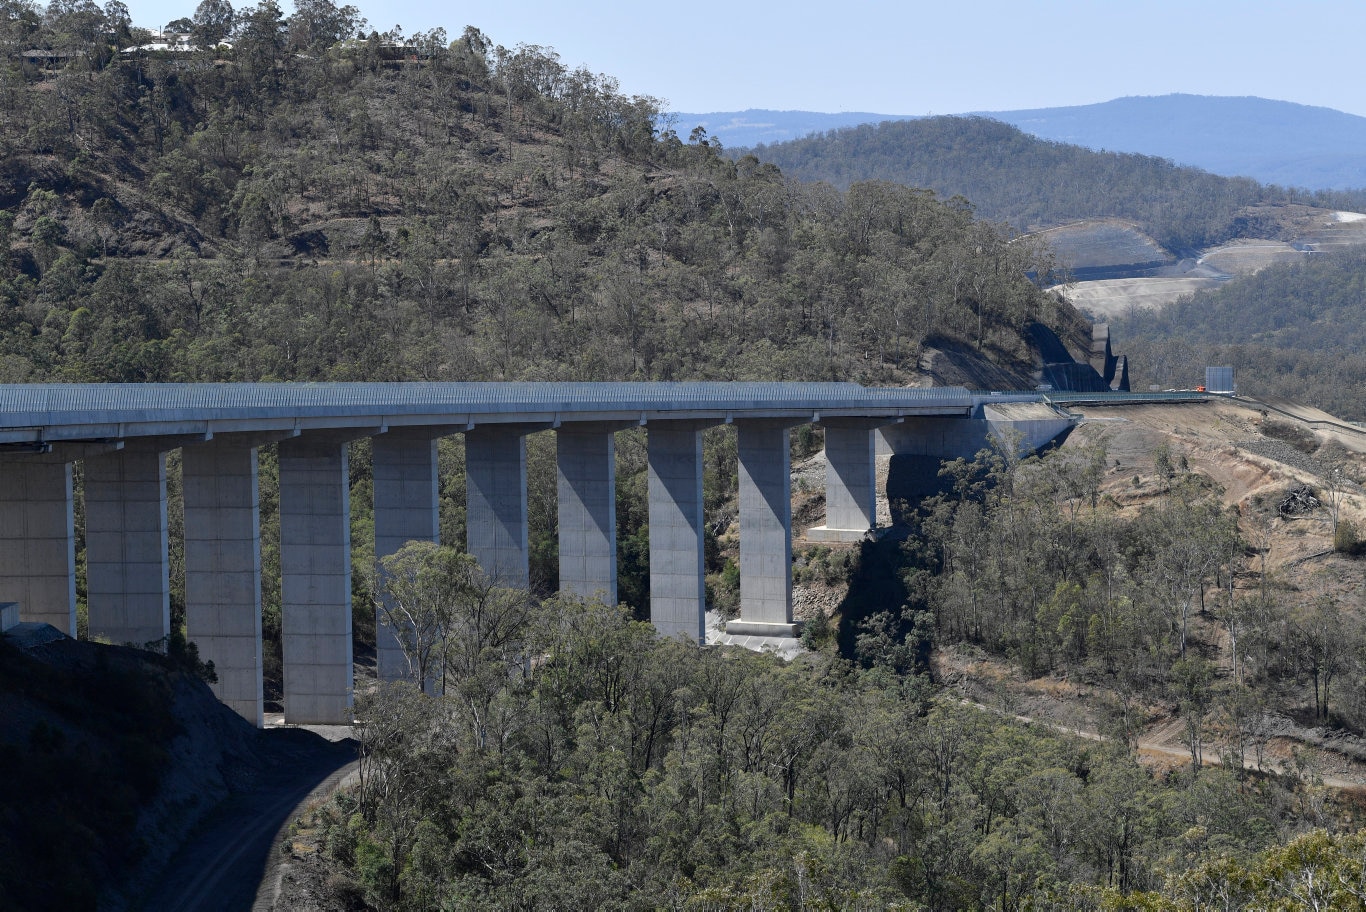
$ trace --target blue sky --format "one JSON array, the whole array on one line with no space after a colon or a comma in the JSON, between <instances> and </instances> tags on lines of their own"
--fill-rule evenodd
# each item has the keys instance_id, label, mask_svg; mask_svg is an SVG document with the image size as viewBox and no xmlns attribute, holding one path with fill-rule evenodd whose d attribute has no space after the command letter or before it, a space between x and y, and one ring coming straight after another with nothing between
<instances>
[{"instance_id":1,"label":"blue sky","mask_svg":"<svg viewBox=\"0 0 1366 912\"><path fill-rule=\"evenodd\" d=\"M1294 3L1257 0L1127 0L933 0L754 3L714 0L662 3L645 0L522 0L464 7L427 0L352 0L373 27L381 31L400 24L406 33L442 26L454 37L475 24L500 45L535 44L555 47L564 63L616 76L624 92L665 98L671 110L701 112L758 108L915 114L938 114L1084 104L1130 95L1193 94L1257 96L1330 107L1366 117L1366 79L1362 76L1366 5L1362 0L1300 0ZM198 0L126 0L137 24L151 27L192 13Z\"/></svg>"}]
</instances>

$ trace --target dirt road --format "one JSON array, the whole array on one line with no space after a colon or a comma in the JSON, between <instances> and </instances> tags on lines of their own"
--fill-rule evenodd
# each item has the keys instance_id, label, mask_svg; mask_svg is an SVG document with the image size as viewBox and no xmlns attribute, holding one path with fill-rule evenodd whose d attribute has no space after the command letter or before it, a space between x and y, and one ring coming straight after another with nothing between
<instances>
[{"instance_id":1,"label":"dirt road","mask_svg":"<svg viewBox=\"0 0 1366 912\"><path fill-rule=\"evenodd\" d=\"M175 856L158 886L141 903L143 912L247 912L255 908L262 883L268 882L278 857L277 844L299 807L312 798L329 793L355 768L355 741L330 742L310 732L292 729L262 732L274 761L254 790L231 798L200 829L194 838Z\"/></svg>"}]
</instances>

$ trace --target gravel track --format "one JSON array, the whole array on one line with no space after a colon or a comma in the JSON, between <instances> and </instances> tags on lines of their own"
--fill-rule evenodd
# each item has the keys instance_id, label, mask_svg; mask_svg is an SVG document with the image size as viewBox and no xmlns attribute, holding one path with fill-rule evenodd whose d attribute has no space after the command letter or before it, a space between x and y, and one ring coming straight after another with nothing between
<instances>
[{"instance_id":1,"label":"gravel track","mask_svg":"<svg viewBox=\"0 0 1366 912\"><path fill-rule=\"evenodd\" d=\"M232 797L199 830L172 861L159 885L136 907L145 912L248 912L258 907L258 895L270 892L262 887L268 883L278 857L277 845L284 831L304 803L335 788L355 766L355 741L330 742L312 733L294 728L261 733L272 762L253 790Z\"/></svg>"}]
</instances>

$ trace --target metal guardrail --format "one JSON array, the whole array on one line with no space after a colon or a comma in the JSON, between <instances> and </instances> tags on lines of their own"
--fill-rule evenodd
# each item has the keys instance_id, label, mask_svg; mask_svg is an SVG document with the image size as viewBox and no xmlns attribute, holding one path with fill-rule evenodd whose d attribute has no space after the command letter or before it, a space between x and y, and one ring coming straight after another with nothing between
<instances>
[{"instance_id":1,"label":"metal guardrail","mask_svg":"<svg viewBox=\"0 0 1366 912\"><path fill-rule=\"evenodd\" d=\"M1222 394L1192 391L1125 393L1119 392L1093 393L1052 391L1042 394L1047 401L1061 405L1078 405L1085 404L1110 405L1195 402L1228 397Z\"/></svg>"},{"instance_id":2,"label":"metal guardrail","mask_svg":"<svg viewBox=\"0 0 1366 912\"><path fill-rule=\"evenodd\" d=\"M1337 430L1346 431L1353 434L1366 435L1366 424L1359 422L1354 422L1339 420L1330 420L1310 418L1299 415L1253 397L1235 396L1238 400L1268 411L1272 411L1308 425L1312 428Z\"/></svg>"}]
</instances>

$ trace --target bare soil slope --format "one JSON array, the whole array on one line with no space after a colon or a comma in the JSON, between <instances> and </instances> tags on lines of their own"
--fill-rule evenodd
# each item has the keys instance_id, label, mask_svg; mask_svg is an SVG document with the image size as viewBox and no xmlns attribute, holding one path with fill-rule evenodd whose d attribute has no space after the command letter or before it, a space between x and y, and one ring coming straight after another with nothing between
<instances>
[{"instance_id":1,"label":"bare soil slope","mask_svg":"<svg viewBox=\"0 0 1366 912\"><path fill-rule=\"evenodd\" d=\"M1322 498L1335 468L1356 474L1366 468L1366 434L1319 410L1286 402L1223 399L1189 403L1076 408L1085 418L1061 446L1065 450L1104 445L1108 467L1101 492L1125 512L1155 504L1165 487L1155 468L1155 451L1165 445L1174 461L1218 484L1225 505L1238 511L1241 533L1256 551L1249 563L1264 563L1269 577L1277 580L1277 598L1294 602L1330 591L1357 605L1366 582L1366 562L1333 552L1331 515L1325 507L1287 515L1277 509L1291 491L1308 486ZM957 688L965 699L1045 724L1094 736L1105 729L1104 695L1086 683L1052 677L1027 680L1007 664L971 648L939 650L934 659L938 679ZM1291 770L1315 776L1328 785L1344 787L1366 785L1366 740L1306 723L1309 691L1284 692L1281 704L1266 716L1262 754L1246 762L1264 769ZM1138 743L1146 763L1169 769L1190 761L1175 708L1154 703L1141 708L1149 721ZM1342 491L1341 515L1361 527L1366 519L1366 490L1347 482ZM1219 665L1228 667L1228 644L1211 618L1202 618L1200 637L1220 649ZM1234 582L1239 589L1257 585L1250 569ZM1206 763L1218 763L1217 750L1206 750Z\"/></svg>"},{"instance_id":2,"label":"bare soil slope","mask_svg":"<svg viewBox=\"0 0 1366 912\"><path fill-rule=\"evenodd\" d=\"M1295 205L1246 207L1238 217L1256 237L1243 237L1207 250L1167 251L1134 224L1114 219L1091 219L1040 232L1076 281L1054 288L1076 307L1103 320L1134 310L1160 309L1184 295L1215 286L1234 277L1249 275L1271 265L1293 261L1310 255L1366 244L1366 215Z\"/></svg>"}]
</instances>

